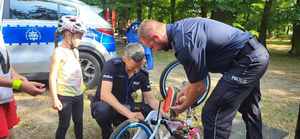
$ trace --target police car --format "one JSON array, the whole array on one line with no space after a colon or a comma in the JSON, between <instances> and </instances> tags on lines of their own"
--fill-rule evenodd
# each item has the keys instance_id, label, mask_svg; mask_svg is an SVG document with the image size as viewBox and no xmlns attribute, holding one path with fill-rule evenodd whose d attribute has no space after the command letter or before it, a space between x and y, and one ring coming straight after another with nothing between
<instances>
[{"instance_id":1,"label":"police car","mask_svg":"<svg viewBox=\"0 0 300 139\"><path fill-rule=\"evenodd\" d=\"M84 80L90 88L94 87L99 81L103 62L117 55L116 54L115 41L113 37L113 32L110 24L102 18L89 6L78 0L3 0L0 11L3 14L2 19L3 20L2 27L3 38L6 46L11 55L11 62L17 72L21 73L31 80L47 80L50 67L50 57L54 48L54 35L58 22L59 17L66 15L78 15L85 23L87 25L88 31L83 37L81 44L79 48L80 54L80 60L83 72Z\"/></svg>"}]
</instances>

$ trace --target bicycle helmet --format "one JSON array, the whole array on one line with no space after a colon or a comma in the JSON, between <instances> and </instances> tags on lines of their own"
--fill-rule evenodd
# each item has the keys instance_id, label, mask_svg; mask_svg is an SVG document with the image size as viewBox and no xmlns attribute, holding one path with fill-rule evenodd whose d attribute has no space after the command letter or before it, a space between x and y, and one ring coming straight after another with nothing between
<instances>
[{"instance_id":1,"label":"bicycle helmet","mask_svg":"<svg viewBox=\"0 0 300 139\"><path fill-rule=\"evenodd\" d=\"M85 26L81 20L80 20L78 16L65 15L67 16L62 16L60 20L58 22L58 26L57 30L60 34L61 33L66 30L71 31L69 32L74 33L78 32L83 33L87 32L87 30Z\"/></svg>"}]
</instances>

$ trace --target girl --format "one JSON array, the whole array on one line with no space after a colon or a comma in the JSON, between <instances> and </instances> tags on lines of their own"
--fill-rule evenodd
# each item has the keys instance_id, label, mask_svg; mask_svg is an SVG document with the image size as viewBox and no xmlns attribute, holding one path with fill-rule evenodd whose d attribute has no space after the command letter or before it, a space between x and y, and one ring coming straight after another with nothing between
<instances>
[{"instance_id":1,"label":"girl","mask_svg":"<svg viewBox=\"0 0 300 139\"><path fill-rule=\"evenodd\" d=\"M51 62L51 67L49 81L50 89L50 93L53 103L53 108L58 110L59 120L58 127L56 133L56 139L64 139L67 130L69 126L71 115L74 123L76 139L82 139L83 137L82 133L83 127L83 94L84 86L82 76L81 68L79 60L79 54L78 47L80 43L81 39L83 35L86 31L85 27L78 17L74 16L62 16L59 21L58 28L57 32L62 34L63 38L62 43L60 47L56 47L52 55Z\"/></svg>"}]
</instances>

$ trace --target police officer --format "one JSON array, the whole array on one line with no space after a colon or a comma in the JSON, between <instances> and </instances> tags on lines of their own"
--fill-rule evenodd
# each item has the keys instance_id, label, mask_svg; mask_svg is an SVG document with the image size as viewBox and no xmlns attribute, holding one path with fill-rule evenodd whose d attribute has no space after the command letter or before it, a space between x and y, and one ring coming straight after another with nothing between
<instances>
[{"instance_id":1,"label":"police officer","mask_svg":"<svg viewBox=\"0 0 300 139\"><path fill-rule=\"evenodd\" d=\"M140 25L139 32L140 39L143 44L155 50L163 50L174 49L176 57L184 67L187 76L190 83L186 87L182 93L185 99L177 99L182 101L177 101L178 105L172 108L178 113L180 113L193 104L198 97L205 91L205 86L203 81L208 74L208 72L219 73L223 75L214 89L211 95L206 102L202 112L202 118L204 129L204 138L208 139L223 138L229 138L233 119L238 110L241 114L246 124L247 134L247 139L262 139L262 124L259 103L261 98L260 87L260 80L267 68L269 61L269 55L265 47L258 42L250 33L242 31L236 28L214 20L201 18L188 18L176 22L173 24L164 24L160 22L152 20L146 20Z\"/></svg>"},{"instance_id":2,"label":"police officer","mask_svg":"<svg viewBox=\"0 0 300 139\"><path fill-rule=\"evenodd\" d=\"M126 119L136 119L143 120L146 115L153 109L157 109L158 107L159 101L155 99L151 91L148 72L140 68L145 64L145 56L144 49L142 45L138 43L129 43L125 49L124 56L120 58L114 58L108 61L104 64L102 80L96 92L95 98L91 105L92 113L93 116L101 128L102 130L102 135L103 139L108 139L112 131L112 123L116 126ZM143 97L142 106L142 112L134 112L135 105L134 100L131 95L134 92L138 90L139 88L142 92Z\"/></svg>"}]
</instances>

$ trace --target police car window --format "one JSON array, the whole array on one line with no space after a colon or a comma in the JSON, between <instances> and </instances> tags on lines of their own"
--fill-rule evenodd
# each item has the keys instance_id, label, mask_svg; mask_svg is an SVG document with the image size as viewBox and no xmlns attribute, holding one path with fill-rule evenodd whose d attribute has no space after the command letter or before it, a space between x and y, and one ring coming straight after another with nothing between
<instances>
[{"instance_id":1,"label":"police car window","mask_svg":"<svg viewBox=\"0 0 300 139\"><path fill-rule=\"evenodd\" d=\"M46 1L36 0L11 0L10 3L10 18L13 19L28 19L47 20L57 20L58 18L57 12L58 6L56 3Z\"/></svg>"},{"instance_id":2,"label":"police car window","mask_svg":"<svg viewBox=\"0 0 300 139\"><path fill-rule=\"evenodd\" d=\"M59 11L58 9L59 13L59 17L60 17L64 15L77 15L77 11L75 7L73 7L65 5L59 5L59 9L58 7Z\"/></svg>"}]
</instances>

